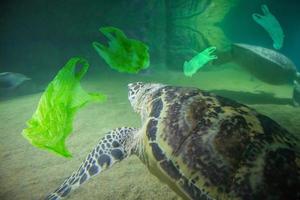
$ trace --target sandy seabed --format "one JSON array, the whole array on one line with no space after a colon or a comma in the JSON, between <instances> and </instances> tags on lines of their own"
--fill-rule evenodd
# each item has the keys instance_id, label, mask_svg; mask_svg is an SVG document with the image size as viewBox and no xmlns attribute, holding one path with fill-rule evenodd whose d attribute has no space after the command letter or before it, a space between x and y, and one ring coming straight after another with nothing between
<instances>
[{"instance_id":1,"label":"sandy seabed","mask_svg":"<svg viewBox=\"0 0 300 200\"><path fill-rule=\"evenodd\" d=\"M300 134L300 108L294 108L291 104L292 87L288 85L275 86L260 82L244 71L231 66L221 66L219 70L199 72L191 78L187 78L180 72L165 71L140 75L126 75L115 72L87 76L81 85L88 91L100 91L108 95L108 100L104 103L92 103L79 111L74 122L73 132L67 141L67 146L74 156L70 160L33 147L21 134L26 122L31 116L35 110L40 97L41 93L28 95L1 101L0 103L0 200L21 200L42 199L45 195L58 187L73 171L77 169L86 156L94 147L102 136L110 130L117 127L126 126L140 127L140 118L131 108L127 98L127 83L138 81L167 83L174 85L198 87L234 99L247 105L270 117L295 134ZM113 200L117 199L132 200L148 200L152 199L163 200L175 200L180 199L175 193L148 172L147 168L142 164L136 156L132 156L90 180L70 195L68 199L79 200Z\"/></svg>"}]
</instances>

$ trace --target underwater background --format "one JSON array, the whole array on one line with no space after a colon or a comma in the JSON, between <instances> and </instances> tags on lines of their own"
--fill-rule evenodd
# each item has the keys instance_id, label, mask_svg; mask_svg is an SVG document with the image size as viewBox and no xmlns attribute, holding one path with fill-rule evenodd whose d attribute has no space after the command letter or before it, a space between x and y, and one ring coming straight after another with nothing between
<instances>
[{"instance_id":1,"label":"underwater background","mask_svg":"<svg viewBox=\"0 0 300 200\"><path fill-rule=\"evenodd\" d=\"M134 81L157 82L182 86L193 86L225 96L247 105L270 117L293 133L300 134L300 107L294 107L292 102L293 84L272 84L261 81L242 67L233 62L210 64L202 68L190 78L183 75L183 63L193 57L193 51L201 51L211 46L216 46L219 52L225 52L232 43L244 43L272 49L272 39L250 16L254 13L261 13L261 5L266 4L279 21L285 34L283 47L278 51L292 60L299 71L300 67L300 2L296 0L150 0L74 0L56 1L38 0L20 1L12 0L0 2L0 72L11 72L24 74L32 79L13 89L0 89L0 199L40 199L53 190L68 176L75 170L101 137L108 131L116 127L127 126L140 127L140 117L134 113L127 99L127 84ZM70 160L34 147L20 134L26 126L26 122L34 113L42 93L61 68L73 56L83 57L89 62L90 68L82 82L82 86L89 91L100 91L107 95L107 101L101 104L93 103L79 111L73 124L73 131L66 143L73 155ZM71 195L70 199L179 199L174 192L151 175L137 157L131 157L91 180ZM106 42L105 38L99 31L99 27L111 26L119 28L129 37L143 42L149 46L150 67L136 74L121 73L112 69L108 65L97 53L91 43L95 41ZM215 5L207 15L202 15L211 4Z\"/></svg>"}]
</instances>

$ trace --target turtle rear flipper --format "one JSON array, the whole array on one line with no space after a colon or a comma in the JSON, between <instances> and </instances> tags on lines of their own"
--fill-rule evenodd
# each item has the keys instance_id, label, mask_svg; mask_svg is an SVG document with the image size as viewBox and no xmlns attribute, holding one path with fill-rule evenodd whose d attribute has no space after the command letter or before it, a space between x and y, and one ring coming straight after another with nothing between
<instances>
[{"instance_id":1,"label":"turtle rear flipper","mask_svg":"<svg viewBox=\"0 0 300 200\"><path fill-rule=\"evenodd\" d=\"M98 174L104 170L109 168L113 166L116 162L120 161L130 155L131 153L128 148L130 142L137 130L136 128L122 127L113 130L109 132L101 139L97 145L81 164L80 168L76 171L69 177L52 193L48 195L45 199L48 200L58 200L67 196L69 193L77 188L89 179L94 176Z\"/></svg>"}]
</instances>

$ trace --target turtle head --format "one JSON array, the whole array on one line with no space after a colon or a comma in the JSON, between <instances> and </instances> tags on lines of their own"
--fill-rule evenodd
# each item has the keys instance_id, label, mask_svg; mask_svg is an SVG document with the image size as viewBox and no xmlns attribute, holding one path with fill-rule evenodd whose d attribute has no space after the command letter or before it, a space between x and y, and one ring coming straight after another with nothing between
<instances>
[{"instance_id":1,"label":"turtle head","mask_svg":"<svg viewBox=\"0 0 300 200\"><path fill-rule=\"evenodd\" d=\"M132 83L128 84L128 98L135 112L140 113L140 112L146 103L148 98L153 92L154 91L163 86L162 84L147 83L139 82L134 82L136 83Z\"/></svg>"}]
</instances>

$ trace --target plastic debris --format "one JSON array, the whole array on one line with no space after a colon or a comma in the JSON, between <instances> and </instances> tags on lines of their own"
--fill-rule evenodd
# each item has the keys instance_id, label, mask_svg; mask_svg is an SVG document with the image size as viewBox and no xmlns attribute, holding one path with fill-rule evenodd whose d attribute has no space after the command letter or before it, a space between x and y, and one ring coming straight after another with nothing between
<instances>
[{"instance_id":1,"label":"plastic debris","mask_svg":"<svg viewBox=\"0 0 300 200\"><path fill-rule=\"evenodd\" d=\"M273 47L278 50L279 49L281 49L283 44L284 38L284 34L282 28L280 24L274 15L271 13L266 5L262 5L261 8L263 12L264 15L262 15L255 13L252 16L255 21L266 30L272 39L273 41Z\"/></svg>"},{"instance_id":2,"label":"plastic debris","mask_svg":"<svg viewBox=\"0 0 300 200\"><path fill-rule=\"evenodd\" d=\"M98 53L105 61L110 67L120 72L134 73L138 73L140 70L148 68L150 63L149 59L148 46L142 42L137 40L132 39L128 39L126 35L119 29L114 27L103 27L99 29L109 40L107 47L97 42L93 42L93 46Z\"/></svg>"},{"instance_id":3,"label":"plastic debris","mask_svg":"<svg viewBox=\"0 0 300 200\"><path fill-rule=\"evenodd\" d=\"M72 125L74 117L77 111L89 102L95 101L102 102L106 100L106 96L100 93L88 93L80 86L80 81L88 70L89 65L86 60L78 57L75 57L70 59L62 69L58 73L55 78L51 81L42 95L38 104L37 109L30 120L27 121L27 128L23 129L22 135L34 146L43 149L49 150L65 157L71 157L71 153L66 149L65 142L66 138L72 133ZM81 66L80 70L76 73L76 68L78 64Z\"/></svg>"},{"instance_id":4,"label":"plastic debris","mask_svg":"<svg viewBox=\"0 0 300 200\"><path fill-rule=\"evenodd\" d=\"M185 60L183 69L185 76L191 77L194 74L201 68L206 65L206 64L212 60L218 59L217 58L217 56L213 54L215 52L216 48L217 47L210 47L208 48L207 48L198 54L189 61L186 61Z\"/></svg>"}]
</instances>

